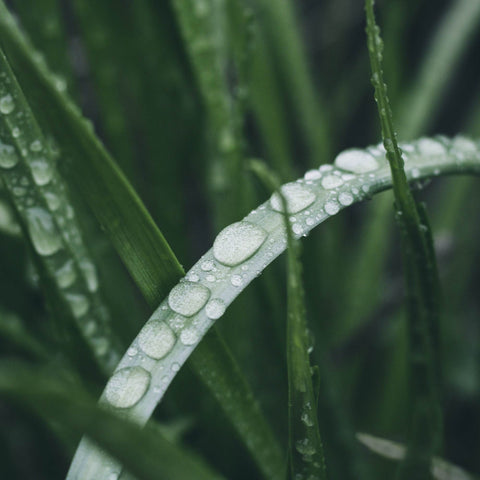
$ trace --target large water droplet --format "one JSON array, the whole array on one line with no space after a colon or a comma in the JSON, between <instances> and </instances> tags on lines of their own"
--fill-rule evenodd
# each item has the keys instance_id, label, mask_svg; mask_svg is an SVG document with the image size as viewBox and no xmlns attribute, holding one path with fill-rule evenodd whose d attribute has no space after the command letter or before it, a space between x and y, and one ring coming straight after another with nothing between
<instances>
[{"instance_id":1,"label":"large water droplet","mask_svg":"<svg viewBox=\"0 0 480 480\"><path fill-rule=\"evenodd\" d=\"M428 155L442 155L446 154L446 150L445 146L441 143L439 141L427 138L423 138L418 140L416 146L417 144L417 149L421 154Z\"/></svg>"},{"instance_id":2,"label":"large water droplet","mask_svg":"<svg viewBox=\"0 0 480 480\"><path fill-rule=\"evenodd\" d=\"M344 183L341 177L334 175L329 175L325 177L324 177L321 182L322 187L326 189L332 189L342 185Z\"/></svg>"},{"instance_id":3,"label":"large water droplet","mask_svg":"<svg viewBox=\"0 0 480 480\"><path fill-rule=\"evenodd\" d=\"M380 167L376 159L370 154L362 150L356 149L351 149L342 152L337 156L334 163L339 168L355 173L360 174L376 170Z\"/></svg>"},{"instance_id":4,"label":"large water droplet","mask_svg":"<svg viewBox=\"0 0 480 480\"><path fill-rule=\"evenodd\" d=\"M260 227L249 222L241 221L231 225L222 230L216 238L213 247L213 253L215 258L221 263L228 266L235 266L246 260L256 253L267 237L267 232Z\"/></svg>"},{"instance_id":5,"label":"large water droplet","mask_svg":"<svg viewBox=\"0 0 480 480\"><path fill-rule=\"evenodd\" d=\"M4 168L11 168L15 166L18 162L19 158L15 151L14 147L10 145L4 144L0 142L0 166Z\"/></svg>"},{"instance_id":6,"label":"large water droplet","mask_svg":"<svg viewBox=\"0 0 480 480\"><path fill-rule=\"evenodd\" d=\"M139 335L138 339L138 343L141 349L150 357L158 360L162 358L171 351L176 341L175 336L171 329L163 322L158 320L151 320L144 326Z\"/></svg>"},{"instance_id":7,"label":"large water droplet","mask_svg":"<svg viewBox=\"0 0 480 480\"><path fill-rule=\"evenodd\" d=\"M332 215L334 215L339 212L340 208L337 202L332 200L328 200L330 201L327 201L324 207L325 210L327 214Z\"/></svg>"},{"instance_id":8,"label":"large water droplet","mask_svg":"<svg viewBox=\"0 0 480 480\"><path fill-rule=\"evenodd\" d=\"M115 407L120 408L129 408L135 405L145 394L150 383L150 374L144 369L138 366L124 368L118 371L112 376L107 385L105 391L105 395L108 402Z\"/></svg>"},{"instance_id":9,"label":"large water droplet","mask_svg":"<svg viewBox=\"0 0 480 480\"><path fill-rule=\"evenodd\" d=\"M310 190L304 186L298 183L290 183L281 187L281 191L287 202L288 213L293 214L300 212L310 206L316 200L316 195ZM274 211L283 212L283 206L280 195L277 193L271 197L270 204Z\"/></svg>"},{"instance_id":10,"label":"large water droplet","mask_svg":"<svg viewBox=\"0 0 480 480\"><path fill-rule=\"evenodd\" d=\"M210 296L210 292L208 288L200 284L186 281L188 282L183 282L174 287L171 291L168 298L168 302L171 309L180 314L188 317L197 313L205 304Z\"/></svg>"},{"instance_id":11,"label":"large water droplet","mask_svg":"<svg viewBox=\"0 0 480 480\"><path fill-rule=\"evenodd\" d=\"M59 251L62 245L60 236L57 231L51 214L42 208L38 207L33 207L26 210L26 215L28 228L32 242L35 248L40 255L51 255Z\"/></svg>"},{"instance_id":12,"label":"large water droplet","mask_svg":"<svg viewBox=\"0 0 480 480\"><path fill-rule=\"evenodd\" d=\"M218 319L224 314L226 307L225 303L222 300L218 299L211 299L207 304L205 308L206 315L211 319Z\"/></svg>"},{"instance_id":13,"label":"large water droplet","mask_svg":"<svg viewBox=\"0 0 480 480\"><path fill-rule=\"evenodd\" d=\"M341 205L346 206L347 206L353 203L353 199L354 201L353 195L348 192L341 192L338 197L338 199Z\"/></svg>"},{"instance_id":14,"label":"large water droplet","mask_svg":"<svg viewBox=\"0 0 480 480\"><path fill-rule=\"evenodd\" d=\"M3 114L9 114L14 110L15 106L13 99L13 97L9 94L8 94L0 98L0 112Z\"/></svg>"},{"instance_id":15,"label":"large water droplet","mask_svg":"<svg viewBox=\"0 0 480 480\"><path fill-rule=\"evenodd\" d=\"M30 164L34 180L37 185L42 186L47 184L51 181L53 174L53 169L49 162L44 158L40 158L33 160Z\"/></svg>"},{"instance_id":16,"label":"large water droplet","mask_svg":"<svg viewBox=\"0 0 480 480\"><path fill-rule=\"evenodd\" d=\"M75 282L77 275L74 267L73 260L69 260L61 267L55 272L55 276L57 280L58 285L62 288L67 288L71 286Z\"/></svg>"}]
</instances>

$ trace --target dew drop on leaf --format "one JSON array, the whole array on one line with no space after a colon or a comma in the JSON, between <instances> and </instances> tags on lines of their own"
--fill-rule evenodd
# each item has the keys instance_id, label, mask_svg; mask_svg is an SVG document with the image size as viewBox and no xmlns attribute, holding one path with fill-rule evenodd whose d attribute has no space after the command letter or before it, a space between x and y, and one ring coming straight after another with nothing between
<instances>
[{"instance_id":1,"label":"dew drop on leaf","mask_svg":"<svg viewBox=\"0 0 480 480\"><path fill-rule=\"evenodd\" d=\"M236 266L249 258L256 253L267 237L266 231L260 227L249 222L241 221L231 225L222 230L216 238L213 247L213 253L215 258L221 263L228 266Z\"/></svg>"},{"instance_id":2,"label":"dew drop on leaf","mask_svg":"<svg viewBox=\"0 0 480 480\"><path fill-rule=\"evenodd\" d=\"M105 395L108 402L115 407L120 408L128 408L134 406L144 395L150 383L150 375L146 370L138 366L124 368L118 371L112 376L107 385L105 391Z\"/></svg>"},{"instance_id":3,"label":"dew drop on leaf","mask_svg":"<svg viewBox=\"0 0 480 480\"><path fill-rule=\"evenodd\" d=\"M225 303L222 300L218 299L211 299L207 304L205 308L206 315L211 319L218 319L224 314L226 307Z\"/></svg>"},{"instance_id":4,"label":"dew drop on leaf","mask_svg":"<svg viewBox=\"0 0 480 480\"><path fill-rule=\"evenodd\" d=\"M15 151L14 147L10 145L4 144L0 142L0 167L8 169L13 167L19 162L19 158Z\"/></svg>"},{"instance_id":5,"label":"dew drop on leaf","mask_svg":"<svg viewBox=\"0 0 480 480\"><path fill-rule=\"evenodd\" d=\"M281 191L286 200L288 211L288 213L293 214L300 212L310 206L316 200L316 195L310 190L304 186L298 183L290 183L281 187ZM283 204L280 195L277 193L272 196L270 202L272 209L278 212L283 212Z\"/></svg>"},{"instance_id":6,"label":"dew drop on leaf","mask_svg":"<svg viewBox=\"0 0 480 480\"><path fill-rule=\"evenodd\" d=\"M339 168L355 173L360 174L376 170L380 167L374 156L362 150L356 149L350 149L342 152L337 156L334 163Z\"/></svg>"},{"instance_id":7,"label":"dew drop on leaf","mask_svg":"<svg viewBox=\"0 0 480 480\"><path fill-rule=\"evenodd\" d=\"M15 106L13 99L13 98L9 93L1 98L0 99L0 112L5 115L9 114L14 110Z\"/></svg>"},{"instance_id":8,"label":"dew drop on leaf","mask_svg":"<svg viewBox=\"0 0 480 480\"><path fill-rule=\"evenodd\" d=\"M176 340L174 333L164 322L157 320L150 320L142 329L138 338L138 343L141 349L150 357L158 360L162 358L172 350Z\"/></svg>"},{"instance_id":9,"label":"dew drop on leaf","mask_svg":"<svg viewBox=\"0 0 480 480\"><path fill-rule=\"evenodd\" d=\"M322 187L326 189L332 189L342 185L344 183L341 177L339 177L335 175L329 175L325 177L324 177L321 182Z\"/></svg>"},{"instance_id":10,"label":"dew drop on leaf","mask_svg":"<svg viewBox=\"0 0 480 480\"><path fill-rule=\"evenodd\" d=\"M53 219L50 213L40 207L33 207L26 210L26 216L28 228L33 245L38 253L43 256L51 255L59 251L62 245L61 242L61 238L55 227Z\"/></svg>"},{"instance_id":11,"label":"dew drop on leaf","mask_svg":"<svg viewBox=\"0 0 480 480\"><path fill-rule=\"evenodd\" d=\"M200 284L186 281L179 284L172 289L168 298L168 302L171 309L177 313L188 317L197 313L205 304L210 296L210 292L208 288Z\"/></svg>"},{"instance_id":12,"label":"dew drop on leaf","mask_svg":"<svg viewBox=\"0 0 480 480\"><path fill-rule=\"evenodd\" d=\"M34 180L37 185L42 186L48 184L51 180L53 176L53 168L45 158L40 158L31 162L30 166L31 166L32 173Z\"/></svg>"}]
</instances>

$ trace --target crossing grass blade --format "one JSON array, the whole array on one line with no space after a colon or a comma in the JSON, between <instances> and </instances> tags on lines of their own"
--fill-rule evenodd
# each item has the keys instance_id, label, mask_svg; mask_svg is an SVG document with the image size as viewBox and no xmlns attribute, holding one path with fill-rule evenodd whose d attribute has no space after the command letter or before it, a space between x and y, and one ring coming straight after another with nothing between
<instances>
[{"instance_id":1,"label":"crossing grass blade","mask_svg":"<svg viewBox=\"0 0 480 480\"><path fill-rule=\"evenodd\" d=\"M305 315L304 294L301 275L301 266L298 240L294 240L287 201L282 192L280 182L276 176L267 169L265 165L257 161L251 163L251 168L270 191L275 193L281 200L287 245L287 333L286 340L289 390L288 395L289 423L289 467L291 478L316 478L323 480L327 477L323 448L318 424L317 403L312 378L312 368L310 364L308 348L308 329Z\"/></svg>"},{"instance_id":2,"label":"crossing grass blade","mask_svg":"<svg viewBox=\"0 0 480 480\"><path fill-rule=\"evenodd\" d=\"M383 47L379 29L375 22L374 10L374 0L366 0L367 38L372 74L372 83L374 87L386 155L391 169L397 221L400 229L402 254L404 264L408 306L409 370L412 407L411 411L408 453L398 472L398 479L429 478L431 458L441 444L442 416L440 402L440 379L441 375L439 345L439 311L440 284L431 234L424 207L417 205L408 185L401 151L398 145L393 125L393 118L383 77L382 63Z\"/></svg>"}]
</instances>

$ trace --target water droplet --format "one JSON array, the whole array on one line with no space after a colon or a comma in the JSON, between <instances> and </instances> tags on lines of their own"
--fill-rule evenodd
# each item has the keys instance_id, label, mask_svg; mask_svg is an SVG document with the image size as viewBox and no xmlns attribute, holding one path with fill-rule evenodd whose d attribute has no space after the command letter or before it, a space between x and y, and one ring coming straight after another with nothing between
<instances>
[{"instance_id":1,"label":"water droplet","mask_svg":"<svg viewBox=\"0 0 480 480\"><path fill-rule=\"evenodd\" d=\"M235 266L246 260L256 253L267 237L267 232L260 227L249 222L241 221L231 225L222 230L216 238L213 247L213 253L215 258L221 263L228 266Z\"/></svg>"},{"instance_id":2,"label":"water droplet","mask_svg":"<svg viewBox=\"0 0 480 480\"><path fill-rule=\"evenodd\" d=\"M67 288L71 286L75 281L77 277L73 262L73 260L69 260L61 267L55 272L55 276L58 284L60 288Z\"/></svg>"},{"instance_id":3,"label":"water droplet","mask_svg":"<svg viewBox=\"0 0 480 480\"><path fill-rule=\"evenodd\" d=\"M303 232L303 228L300 224L296 223L295 222L292 226L292 230L294 234L299 235L301 235Z\"/></svg>"},{"instance_id":4,"label":"water droplet","mask_svg":"<svg viewBox=\"0 0 480 480\"><path fill-rule=\"evenodd\" d=\"M171 370L175 372L178 372L180 369L180 364L178 362L174 362L171 367Z\"/></svg>"},{"instance_id":5,"label":"water droplet","mask_svg":"<svg viewBox=\"0 0 480 480\"><path fill-rule=\"evenodd\" d=\"M0 167L6 168L6 169L14 167L18 163L19 159L18 155L17 155L13 146L5 144L0 141Z\"/></svg>"},{"instance_id":6,"label":"water droplet","mask_svg":"<svg viewBox=\"0 0 480 480\"><path fill-rule=\"evenodd\" d=\"M18 127L14 127L12 130L12 135L14 138L18 138L19 137L21 132L19 128Z\"/></svg>"},{"instance_id":7,"label":"water droplet","mask_svg":"<svg viewBox=\"0 0 480 480\"><path fill-rule=\"evenodd\" d=\"M204 271L211 271L214 267L214 263L210 260L206 260L208 261L204 261L201 265L201 269Z\"/></svg>"},{"instance_id":8,"label":"water droplet","mask_svg":"<svg viewBox=\"0 0 480 480\"><path fill-rule=\"evenodd\" d=\"M453 139L452 144L453 148L461 150L467 153L475 153L479 150L478 149L476 145L475 142L468 138L461 136L457 136Z\"/></svg>"},{"instance_id":9,"label":"water droplet","mask_svg":"<svg viewBox=\"0 0 480 480\"><path fill-rule=\"evenodd\" d=\"M79 318L85 314L89 310L90 304L88 299L85 295L71 293L67 293L65 296L72 309L73 315L77 318Z\"/></svg>"},{"instance_id":10,"label":"water droplet","mask_svg":"<svg viewBox=\"0 0 480 480\"><path fill-rule=\"evenodd\" d=\"M342 152L337 156L334 163L339 168L355 173L360 174L376 170L379 168L379 165L374 157L370 154L362 150L356 149L351 149Z\"/></svg>"},{"instance_id":11,"label":"water droplet","mask_svg":"<svg viewBox=\"0 0 480 480\"><path fill-rule=\"evenodd\" d=\"M168 322L171 328L176 332L177 332L182 329L185 325L185 318L181 316L177 315L174 315L176 316L169 318Z\"/></svg>"},{"instance_id":12,"label":"water droplet","mask_svg":"<svg viewBox=\"0 0 480 480\"><path fill-rule=\"evenodd\" d=\"M52 215L42 208L38 207L33 207L26 210L26 216L28 228L33 245L39 254L45 256L54 254L62 248L61 238L55 227Z\"/></svg>"},{"instance_id":13,"label":"water droplet","mask_svg":"<svg viewBox=\"0 0 480 480\"><path fill-rule=\"evenodd\" d=\"M328 189L332 189L342 185L344 183L342 179L342 178L339 177L334 175L329 175L325 177L324 177L321 182L323 188Z\"/></svg>"},{"instance_id":14,"label":"water droplet","mask_svg":"<svg viewBox=\"0 0 480 480\"><path fill-rule=\"evenodd\" d=\"M5 115L9 114L14 110L15 106L13 99L13 98L9 93L1 98L0 99L0 112Z\"/></svg>"},{"instance_id":15,"label":"water droplet","mask_svg":"<svg viewBox=\"0 0 480 480\"><path fill-rule=\"evenodd\" d=\"M324 164L319 167L319 171L322 172L324 172L329 171L333 169L333 166L329 164Z\"/></svg>"},{"instance_id":16,"label":"water droplet","mask_svg":"<svg viewBox=\"0 0 480 480\"><path fill-rule=\"evenodd\" d=\"M193 345L197 343L198 343L200 336L199 338L199 333L195 328L191 327L185 329L181 332L180 337L181 342L185 345Z\"/></svg>"},{"instance_id":17,"label":"water droplet","mask_svg":"<svg viewBox=\"0 0 480 480\"><path fill-rule=\"evenodd\" d=\"M215 282L216 278L213 274L210 274L206 276L206 280L209 282Z\"/></svg>"},{"instance_id":18,"label":"water droplet","mask_svg":"<svg viewBox=\"0 0 480 480\"><path fill-rule=\"evenodd\" d=\"M193 272L190 272L186 277L187 280L191 282L198 282L200 280L199 275Z\"/></svg>"},{"instance_id":19,"label":"water droplet","mask_svg":"<svg viewBox=\"0 0 480 480\"><path fill-rule=\"evenodd\" d=\"M170 352L175 344L176 339L173 332L164 322L157 320L150 320L142 329L138 338L138 343L141 349L150 357L158 360L162 358Z\"/></svg>"},{"instance_id":20,"label":"water droplet","mask_svg":"<svg viewBox=\"0 0 480 480\"><path fill-rule=\"evenodd\" d=\"M150 381L150 374L146 370L138 366L133 367L127 367L117 371L111 378L108 383L105 390L105 396L108 402L115 407L120 408L129 408L135 405L145 394L148 388Z\"/></svg>"},{"instance_id":21,"label":"water droplet","mask_svg":"<svg viewBox=\"0 0 480 480\"><path fill-rule=\"evenodd\" d=\"M354 199L352 194L351 194L347 192L341 192L339 195L338 199L341 205L347 206L352 204Z\"/></svg>"},{"instance_id":22,"label":"water droplet","mask_svg":"<svg viewBox=\"0 0 480 480\"><path fill-rule=\"evenodd\" d=\"M231 284L234 286L238 287L242 285L243 283L243 278L240 276L242 275L234 274L231 278Z\"/></svg>"},{"instance_id":23,"label":"water droplet","mask_svg":"<svg viewBox=\"0 0 480 480\"><path fill-rule=\"evenodd\" d=\"M224 314L226 307L225 303L222 300L218 299L211 299L207 304L205 308L206 315L211 319L218 319Z\"/></svg>"},{"instance_id":24,"label":"water droplet","mask_svg":"<svg viewBox=\"0 0 480 480\"><path fill-rule=\"evenodd\" d=\"M435 140L427 138L423 138L418 140L416 145L418 150L421 154L428 155L442 155L446 154L446 150L444 146L439 142Z\"/></svg>"},{"instance_id":25,"label":"water droplet","mask_svg":"<svg viewBox=\"0 0 480 480\"><path fill-rule=\"evenodd\" d=\"M79 266L86 280L88 289L91 292L95 292L98 288L98 279L95 266L89 259L83 259L79 262Z\"/></svg>"},{"instance_id":26,"label":"water droplet","mask_svg":"<svg viewBox=\"0 0 480 480\"><path fill-rule=\"evenodd\" d=\"M182 282L173 288L169 294L168 301L170 308L177 313L188 317L197 313L206 303L210 295L209 289L203 285L191 282Z\"/></svg>"},{"instance_id":27,"label":"water droplet","mask_svg":"<svg viewBox=\"0 0 480 480\"><path fill-rule=\"evenodd\" d=\"M298 440L295 444L297 451L303 455L311 456L315 454L316 452L315 448L311 443L308 438L306 438L302 440Z\"/></svg>"},{"instance_id":28,"label":"water droplet","mask_svg":"<svg viewBox=\"0 0 480 480\"><path fill-rule=\"evenodd\" d=\"M303 210L310 206L316 200L316 195L306 187L298 183L290 183L281 187L281 191L287 202L288 213L294 214ZM276 193L271 198L270 202L272 209L278 212L283 212L283 205L280 196Z\"/></svg>"},{"instance_id":29,"label":"water droplet","mask_svg":"<svg viewBox=\"0 0 480 480\"><path fill-rule=\"evenodd\" d=\"M127 354L128 356L133 357L136 355L137 355L138 351L135 347L130 347L129 349L128 347Z\"/></svg>"},{"instance_id":30,"label":"water droplet","mask_svg":"<svg viewBox=\"0 0 480 480\"><path fill-rule=\"evenodd\" d=\"M30 163L31 168L33 177L36 184L42 186L48 184L51 180L53 176L53 169L50 163L44 158L38 158Z\"/></svg>"},{"instance_id":31,"label":"water droplet","mask_svg":"<svg viewBox=\"0 0 480 480\"><path fill-rule=\"evenodd\" d=\"M320 178L322 176L319 170L310 170L306 172L304 176L305 180L316 180Z\"/></svg>"},{"instance_id":32,"label":"water droplet","mask_svg":"<svg viewBox=\"0 0 480 480\"><path fill-rule=\"evenodd\" d=\"M33 152L40 152L42 149L42 144L40 140L34 140L30 145L30 150Z\"/></svg>"},{"instance_id":33,"label":"water droplet","mask_svg":"<svg viewBox=\"0 0 480 480\"><path fill-rule=\"evenodd\" d=\"M51 192L45 192L44 195L49 208L51 211L55 211L60 207L61 203L60 198L55 194Z\"/></svg>"},{"instance_id":34,"label":"water droplet","mask_svg":"<svg viewBox=\"0 0 480 480\"><path fill-rule=\"evenodd\" d=\"M335 201L330 200L328 201L327 201L324 207L325 211L328 215L334 215L339 212L340 208L337 202Z\"/></svg>"}]
</instances>

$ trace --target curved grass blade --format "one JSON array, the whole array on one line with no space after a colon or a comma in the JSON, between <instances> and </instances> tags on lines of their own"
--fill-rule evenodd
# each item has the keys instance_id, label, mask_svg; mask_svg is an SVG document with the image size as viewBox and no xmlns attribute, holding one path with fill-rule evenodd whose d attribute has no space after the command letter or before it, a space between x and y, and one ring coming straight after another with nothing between
<instances>
[{"instance_id":1,"label":"curved grass blade","mask_svg":"<svg viewBox=\"0 0 480 480\"><path fill-rule=\"evenodd\" d=\"M357 440L373 452L386 458L399 461L404 459L406 454L406 447L402 444L368 434L364 433L357 433ZM439 480L473 480L477 478L459 467L435 456L432 460L431 473L434 479Z\"/></svg>"},{"instance_id":2,"label":"curved grass blade","mask_svg":"<svg viewBox=\"0 0 480 480\"><path fill-rule=\"evenodd\" d=\"M0 139L1 143L0 162L0 174L11 201L23 226L23 230L29 237L39 262L52 280L58 294L63 300L102 369L107 374L111 372L120 359L120 347L110 327L108 312L104 307L98 292L98 281L94 265L88 254L62 179L58 174L52 152L32 114L29 107L2 51L0 51L0 69L3 75L0 84Z\"/></svg>"},{"instance_id":3,"label":"curved grass blade","mask_svg":"<svg viewBox=\"0 0 480 480\"><path fill-rule=\"evenodd\" d=\"M438 351L439 307L440 288L433 244L427 218L424 208L417 205L408 185L401 151L398 145L393 125L393 118L383 77L382 63L383 47L379 29L375 22L374 9L374 0L366 0L365 6L367 21L367 40L374 88L386 154L391 170L397 222L400 228L402 257L404 262L408 307L410 382L412 407L408 454L399 471L398 479L428 478L432 456L441 443L442 417L439 395L440 373L440 355Z\"/></svg>"},{"instance_id":4,"label":"curved grass blade","mask_svg":"<svg viewBox=\"0 0 480 480\"><path fill-rule=\"evenodd\" d=\"M20 36L6 10L0 5L0 23L2 36L12 52L12 57L18 61L23 80L28 83L27 72L36 81L36 90L31 94L46 108L39 110L40 115L46 111L55 113L65 121L60 125L57 118L53 125L46 117L46 122L58 136L63 151L70 156L69 169L100 223L105 229L118 252L151 308L155 308L174 283L182 276L183 270L165 240L131 187L93 134L65 96L56 91L44 66L36 64L31 57L31 49ZM235 422L234 426L241 435L257 464L272 478L278 478L283 468L281 452L250 391L223 342L207 337L205 344L195 355L193 365L195 371L209 388L225 410L236 411L231 417ZM222 384L217 384L213 374L215 369L219 378L224 378ZM228 390L221 387L228 381ZM202 368L206 364L210 369Z\"/></svg>"},{"instance_id":5,"label":"curved grass blade","mask_svg":"<svg viewBox=\"0 0 480 480\"><path fill-rule=\"evenodd\" d=\"M48 421L53 422L75 435L79 435L85 432L108 453L120 458L130 472L145 480L157 480L163 478L175 480L209 480L222 478L193 453L172 443L164 438L159 431L152 428L141 430L135 425L120 418L107 409L100 409L78 384L65 377L59 372L54 376L46 372L40 373L40 382L38 368L34 370L22 364L4 361L0 365L0 392L22 403ZM111 480L120 478L113 465L108 475L102 478Z\"/></svg>"},{"instance_id":6,"label":"curved grass blade","mask_svg":"<svg viewBox=\"0 0 480 480\"><path fill-rule=\"evenodd\" d=\"M289 214L288 204L277 177L269 171L263 163L257 162L251 162L251 168L267 187L270 191L275 192L274 201L280 202L280 210L283 214L286 241L287 245L287 338L288 389L289 427L289 461L291 478L304 478L324 480L327 478L323 448L319 430L317 410L317 400L315 395L308 349L308 331L305 315L304 294L301 276L301 266L298 239L294 239Z\"/></svg>"},{"instance_id":7,"label":"curved grass blade","mask_svg":"<svg viewBox=\"0 0 480 480\"><path fill-rule=\"evenodd\" d=\"M127 418L131 418L142 424L146 422L182 365L194 350L208 330L223 314L228 305L287 247L283 218L278 201L271 200L261 205L242 220L227 227L217 236L213 246L189 271L162 302L132 344L103 393L101 402L110 406ZM281 188L295 212L295 221L292 226L295 239L306 235L316 226L345 208L391 186L391 175L383 149L377 147L366 150L348 150L338 155L333 166L324 164L320 169L307 172L306 177ZM449 141L449 148L434 139L427 140L438 145L437 152L428 154L421 147L427 139L400 146L406 153L406 178L413 182L443 174L454 173L467 173L480 174L480 145L461 136ZM71 469L71 478L78 474L83 480L89 480L81 472L89 465L93 476L101 476L105 468L104 459L94 450L83 444L76 453ZM136 394L133 398L124 394L133 388Z\"/></svg>"}]
</instances>

